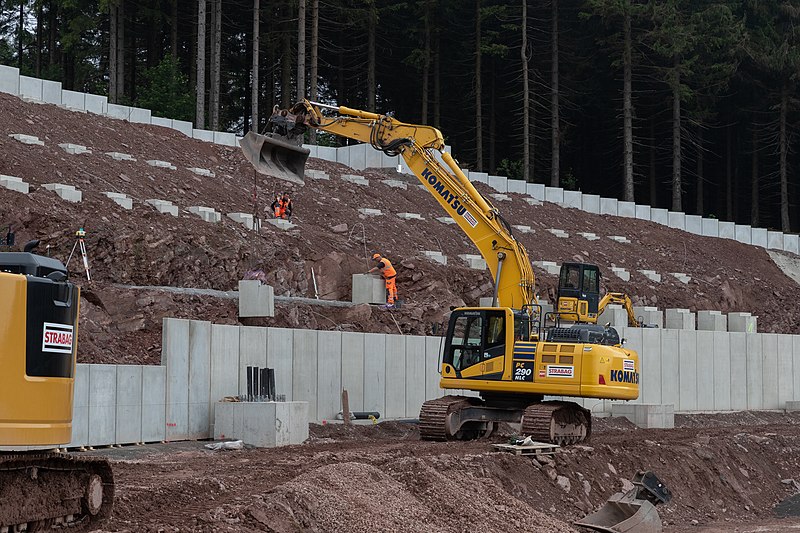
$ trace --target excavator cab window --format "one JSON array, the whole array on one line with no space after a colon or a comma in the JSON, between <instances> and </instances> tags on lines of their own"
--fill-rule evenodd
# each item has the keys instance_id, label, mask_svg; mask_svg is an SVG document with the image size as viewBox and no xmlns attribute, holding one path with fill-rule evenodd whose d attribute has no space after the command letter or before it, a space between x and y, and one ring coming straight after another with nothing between
<instances>
[{"instance_id":1,"label":"excavator cab window","mask_svg":"<svg viewBox=\"0 0 800 533\"><path fill-rule=\"evenodd\" d=\"M588 314L596 314L598 310L599 298L600 273L599 268L595 265L583 263L564 263L561 268L559 281L558 294L558 298L574 298L578 300L588 302Z\"/></svg>"},{"instance_id":2,"label":"excavator cab window","mask_svg":"<svg viewBox=\"0 0 800 533\"><path fill-rule=\"evenodd\" d=\"M504 311L455 311L451 316L443 363L451 364L458 371L462 370L490 358L505 354L505 315Z\"/></svg>"}]
</instances>

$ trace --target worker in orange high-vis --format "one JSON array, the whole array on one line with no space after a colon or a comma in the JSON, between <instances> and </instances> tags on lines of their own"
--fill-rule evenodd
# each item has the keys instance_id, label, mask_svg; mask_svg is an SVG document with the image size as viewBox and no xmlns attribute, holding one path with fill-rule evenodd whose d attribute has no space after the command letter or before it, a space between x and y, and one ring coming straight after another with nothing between
<instances>
[{"instance_id":1,"label":"worker in orange high-vis","mask_svg":"<svg viewBox=\"0 0 800 533\"><path fill-rule=\"evenodd\" d=\"M383 257L379 253L375 253L372 257L376 264L376 266L369 270L368 274L379 270L384 280L387 292L387 306L393 308L397 299L396 276L396 271L389 260Z\"/></svg>"}]
</instances>

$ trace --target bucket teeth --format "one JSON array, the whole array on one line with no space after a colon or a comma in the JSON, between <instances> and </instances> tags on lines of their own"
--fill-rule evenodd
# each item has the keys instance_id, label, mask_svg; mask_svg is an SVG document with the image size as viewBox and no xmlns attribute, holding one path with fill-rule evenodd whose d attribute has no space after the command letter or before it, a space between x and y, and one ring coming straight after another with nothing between
<instances>
[{"instance_id":1,"label":"bucket teeth","mask_svg":"<svg viewBox=\"0 0 800 533\"><path fill-rule=\"evenodd\" d=\"M239 142L245 156L255 169L260 173L304 186L304 170L306 161L310 155L310 150L273 134L267 135L260 135L250 131Z\"/></svg>"}]
</instances>

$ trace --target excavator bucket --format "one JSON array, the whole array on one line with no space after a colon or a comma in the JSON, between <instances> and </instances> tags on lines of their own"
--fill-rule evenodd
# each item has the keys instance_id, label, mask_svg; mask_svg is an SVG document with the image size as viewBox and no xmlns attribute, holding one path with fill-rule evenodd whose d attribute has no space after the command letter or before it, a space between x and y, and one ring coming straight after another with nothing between
<instances>
[{"instance_id":1,"label":"excavator bucket","mask_svg":"<svg viewBox=\"0 0 800 533\"><path fill-rule=\"evenodd\" d=\"M240 141L240 145L245 156L255 169L260 173L304 186L304 173L305 163L309 156L310 150L287 141L276 135L271 134L265 135L260 135L250 131Z\"/></svg>"},{"instance_id":2,"label":"excavator bucket","mask_svg":"<svg viewBox=\"0 0 800 533\"><path fill-rule=\"evenodd\" d=\"M598 511L589 514L574 524L579 526L607 533L662 533L662 523L655 506L660 503L667 503L672 496L668 488L651 472L638 471L632 480L634 487L626 493L615 493Z\"/></svg>"}]
</instances>

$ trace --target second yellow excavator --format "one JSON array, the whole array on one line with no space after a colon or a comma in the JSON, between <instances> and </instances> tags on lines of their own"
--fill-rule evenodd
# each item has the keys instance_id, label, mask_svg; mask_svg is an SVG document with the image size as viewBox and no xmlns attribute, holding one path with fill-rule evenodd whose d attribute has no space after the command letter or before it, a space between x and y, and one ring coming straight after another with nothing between
<instances>
[{"instance_id":1,"label":"second yellow excavator","mask_svg":"<svg viewBox=\"0 0 800 533\"><path fill-rule=\"evenodd\" d=\"M480 251L495 283L492 307L458 308L451 313L440 364L442 389L474 391L479 396L451 395L425 402L420 410L420 437L431 440L468 439L490 434L500 421L521 424L522 433L535 439L559 443L572 443L584 440L591 433L591 411L572 401L545 401L545 396L631 400L638 398L640 365L637 352L624 348L615 329L594 324L574 324L569 327L547 327L534 292L534 275L527 253L497 209L475 189L450 154L446 152L442 134L434 127L402 123L392 116L303 100L287 110L275 110L269 123L271 130L266 136L251 132L240 142L246 156L258 171L302 184L303 168L310 151L302 146L303 135L309 128L364 142L391 156L401 156L410 170ZM322 114L325 109L335 112L332 117Z\"/></svg>"}]
</instances>

